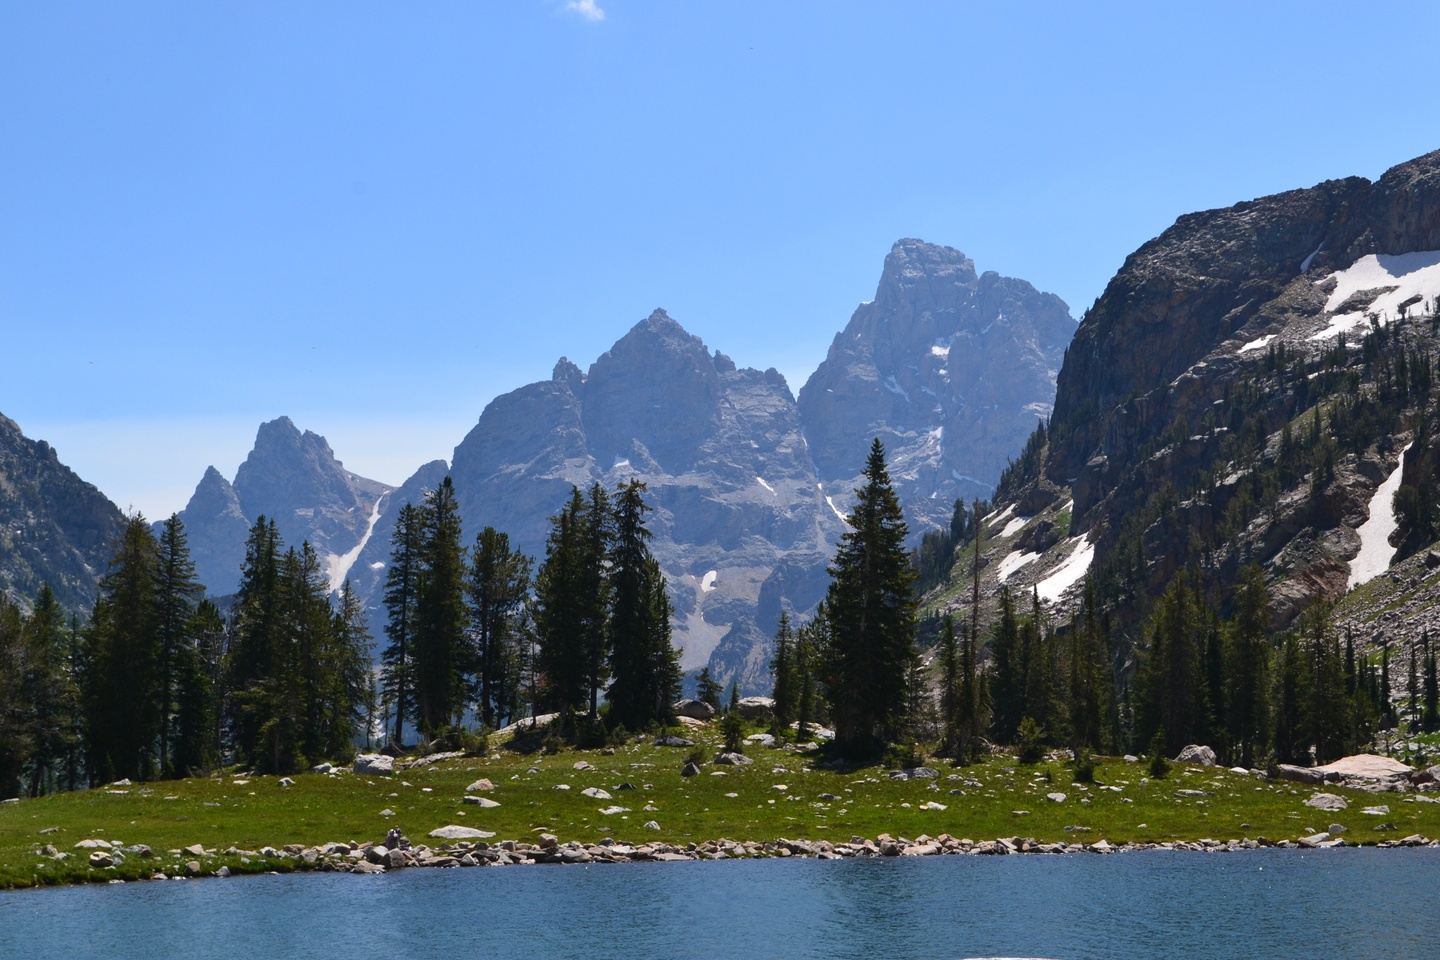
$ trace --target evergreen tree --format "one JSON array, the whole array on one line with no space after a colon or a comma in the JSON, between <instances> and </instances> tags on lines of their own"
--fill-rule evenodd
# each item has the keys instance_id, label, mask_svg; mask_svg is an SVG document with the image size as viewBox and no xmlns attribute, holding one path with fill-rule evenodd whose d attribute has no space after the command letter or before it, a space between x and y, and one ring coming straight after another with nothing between
<instances>
[{"instance_id":1,"label":"evergreen tree","mask_svg":"<svg viewBox=\"0 0 1440 960\"><path fill-rule=\"evenodd\" d=\"M1433 733L1440 729L1440 677L1437 677L1437 655L1427 630L1423 635L1424 654L1423 707L1421 727L1424 732Z\"/></svg>"},{"instance_id":2,"label":"evergreen tree","mask_svg":"<svg viewBox=\"0 0 1440 960\"><path fill-rule=\"evenodd\" d=\"M233 635L227 657L227 683L233 740L240 761L254 765L261 762L261 728L268 722L270 705L265 682L284 666L278 658L282 648L280 612L280 579L279 536L274 523L261 515L252 527L247 542L239 589L236 596Z\"/></svg>"},{"instance_id":3,"label":"evergreen tree","mask_svg":"<svg viewBox=\"0 0 1440 960\"><path fill-rule=\"evenodd\" d=\"M1381 708L1380 726L1382 730L1392 730L1396 724L1389 666L1389 638L1382 640L1382 653L1380 682Z\"/></svg>"},{"instance_id":4,"label":"evergreen tree","mask_svg":"<svg viewBox=\"0 0 1440 960\"><path fill-rule=\"evenodd\" d=\"M1413 736L1420 728L1420 697L1418 643L1411 642L1407 689L1408 699L1409 733Z\"/></svg>"},{"instance_id":5,"label":"evergreen tree","mask_svg":"<svg viewBox=\"0 0 1440 960\"><path fill-rule=\"evenodd\" d=\"M964 736L964 716L961 705L964 694L963 659L962 645L956 635L953 616L947 613L941 621L938 655L941 675L940 716L942 734L941 741L941 754L959 759L962 753L960 744Z\"/></svg>"},{"instance_id":6,"label":"evergreen tree","mask_svg":"<svg viewBox=\"0 0 1440 960\"><path fill-rule=\"evenodd\" d=\"M519 677L520 643L519 628L530 588L531 570L530 558L510 546L508 535L487 526L477 537L472 553L467 589L473 640L472 658L475 676L474 694L482 726L495 730L517 712L520 700Z\"/></svg>"},{"instance_id":7,"label":"evergreen tree","mask_svg":"<svg viewBox=\"0 0 1440 960\"><path fill-rule=\"evenodd\" d=\"M621 486L616 498L608 566L611 601L609 633L611 685L607 695L611 720L632 730L642 729L669 717L674 686L671 667L670 614L664 579L648 545L651 534L644 520L649 508L642 497L646 486L636 479Z\"/></svg>"},{"instance_id":8,"label":"evergreen tree","mask_svg":"<svg viewBox=\"0 0 1440 960\"><path fill-rule=\"evenodd\" d=\"M172 756L173 769L178 776L194 776L211 770L219 763L221 755L221 713L224 653L226 632L223 618L217 606L209 600L202 600L193 611L187 634L191 639L176 664L176 698L175 737Z\"/></svg>"},{"instance_id":9,"label":"evergreen tree","mask_svg":"<svg viewBox=\"0 0 1440 960\"><path fill-rule=\"evenodd\" d=\"M422 537L420 510L407 502L399 511L391 541L392 547L387 573L384 598L387 615L386 635L389 642L382 654L381 682L383 698L393 712L392 742L398 747L403 744L404 722L415 719L414 709L413 650L420 577Z\"/></svg>"},{"instance_id":10,"label":"evergreen tree","mask_svg":"<svg viewBox=\"0 0 1440 960\"><path fill-rule=\"evenodd\" d=\"M1293 632L1287 634L1281 642L1276 680L1274 741L1276 758L1283 763L1304 763L1308 758L1303 729L1303 667L1299 641Z\"/></svg>"},{"instance_id":11,"label":"evergreen tree","mask_svg":"<svg viewBox=\"0 0 1440 960\"><path fill-rule=\"evenodd\" d=\"M1079 621L1072 625L1070 633L1071 649L1069 660L1070 686L1070 703L1069 718L1072 750L1103 751L1107 740L1106 719L1109 715L1112 683L1107 639L1104 635L1096 606L1094 583L1088 578L1085 584Z\"/></svg>"},{"instance_id":12,"label":"evergreen tree","mask_svg":"<svg viewBox=\"0 0 1440 960\"><path fill-rule=\"evenodd\" d=\"M772 727L777 736L786 731L794 720L796 703L796 689L793 652L794 638L788 612L782 609L775 638L775 652L770 666L773 677L773 697L774 703Z\"/></svg>"},{"instance_id":13,"label":"evergreen tree","mask_svg":"<svg viewBox=\"0 0 1440 960\"><path fill-rule=\"evenodd\" d=\"M23 665L18 704L25 715L21 740L29 746L30 758L26 774L31 797L56 789L60 766L75 744L75 719L79 706L79 697L69 661L65 617L53 592L47 584L42 586L30 616L24 624L21 637Z\"/></svg>"},{"instance_id":14,"label":"evergreen tree","mask_svg":"<svg viewBox=\"0 0 1440 960\"><path fill-rule=\"evenodd\" d=\"M830 571L832 581L826 600L830 632L828 673L834 677L834 686L827 691L836 732L835 746L842 756L877 758L887 743L895 742L905 729L906 681L914 658L915 602L912 589L914 577L904 546L907 528L886 467L883 445L876 438L867 459L863 484L856 492L856 502Z\"/></svg>"},{"instance_id":15,"label":"evergreen tree","mask_svg":"<svg viewBox=\"0 0 1440 960\"><path fill-rule=\"evenodd\" d=\"M106 575L101 579L100 592L89 627L90 667L84 692L88 765L93 782L102 783L122 778L149 779L156 771L156 745L161 724L155 668L158 660L155 592L156 542L142 516L129 517Z\"/></svg>"},{"instance_id":16,"label":"evergreen tree","mask_svg":"<svg viewBox=\"0 0 1440 960\"><path fill-rule=\"evenodd\" d=\"M582 708L587 700L587 676L584 635L586 615L581 594L586 580L584 544L587 520L585 502L578 488L572 488L570 499L560 512L551 518L551 529L546 548L546 557L537 574L533 616L537 633L538 648L535 666L544 691L537 691L538 697L557 710L567 714Z\"/></svg>"},{"instance_id":17,"label":"evergreen tree","mask_svg":"<svg viewBox=\"0 0 1440 960\"><path fill-rule=\"evenodd\" d=\"M1267 633L1269 599L1262 569L1252 565L1242 572L1235 607L1235 614L1228 626L1227 636L1229 653L1226 658L1226 708L1227 726L1235 755L1240 765L1249 768L1256 766L1269 749L1270 710L1268 670L1269 652Z\"/></svg>"},{"instance_id":18,"label":"evergreen tree","mask_svg":"<svg viewBox=\"0 0 1440 960\"><path fill-rule=\"evenodd\" d=\"M343 756L354 743L357 724L366 724L367 740L372 712L368 705L374 694L374 681L370 669L370 649L372 640L364 608L347 577L342 585L338 607L332 617L330 643L327 647L325 697L322 713L324 727L320 739L321 755L329 757Z\"/></svg>"},{"instance_id":19,"label":"evergreen tree","mask_svg":"<svg viewBox=\"0 0 1440 960\"><path fill-rule=\"evenodd\" d=\"M458 506L451 478L447 476L426 500L420 511L419 571L412 656L417 726L426 737L433 737L462 717L465 698L464 678L467 614L464 599L466 573Z\"/></svg>"},{"instance_id":20,"label":"evergreen tree","mask_svg":"<svg viewBox=\"0 0 1440 960\"><path fill-rule=\"evenodd\" d=\"M721 696L723 692L723 685L716 680L707 665L701 669L697 677L697 697L700 701L708 704L718 712L721 706Z\"/></svg>"},{"instance_id":21,"label":"evergreen tree","mask_svg":"<svg viewBox=\"0 0 1440 960\"><path fill-rule=\"evenodd\" d=\"M0 590L0 799L11 799L20 796L23 774L32 749L31 732L28 727L22 688L27 659L23 635L23 617L19 608L4 592Z\"/></svg>"},{"instance_id":22,"label":"evergreen tree","mask_svg":"<svg viewBox=\"0 0 1440 960\"><path fill-rule=\"evenodd\" d=\"M991 643L992 672L991 679L991 700L993 707L992 734L999 743L1013 743L1023 714L1025 686L1019 623L1015 613L1013 600L1008 587L1002 586L1000 594L1000 612L992 632Z\"/></svg>"},{"instance_id":23,"label":"evergreen tree","mask_svg":"<svg viewBox=\"0 0 1440 960\"><path fill-rule=\"evenodd\" d=\"M610 500L603 486L596 482L590 488L587 508L580 529L580 592L576 599L578 605L580 633L590 718L597 718L600 693L610 679L612 636L610 629L612 590L608 567L614 531Z\"/></svg>"},{"instance_id":24,"label":"evergreen tree","mask_svg":"<svg viewBox=\"0 0 1440 960\"><path fill-rule=\"evenodd\" d=\"M160 723L159 744L159 767L162 776L176 776L184 769L174 762L173 719L178 707L178 684L187 664L193 657L195 640L192 631L196 606L205 591L196 578L195 567L191 559L185 532L178 515L173 514L164 522L158 542L158 553L155 570L156 688Z\"/></svg>"}]
</instances>

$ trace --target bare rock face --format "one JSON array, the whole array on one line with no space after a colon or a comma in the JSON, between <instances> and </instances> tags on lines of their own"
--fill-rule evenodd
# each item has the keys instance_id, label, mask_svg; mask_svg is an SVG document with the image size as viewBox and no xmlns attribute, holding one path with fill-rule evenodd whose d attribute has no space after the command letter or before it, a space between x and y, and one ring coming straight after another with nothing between
<instances>
[{"instance_id":1,"label":"bare rock face","mask_svg":"<svg viewBox=\"0 0 1440 960\"><path fill-rule=\"evenodd\" d=\"M297 546L308 541L326 565L336 590L355 562L351 552L368 540L391 487L346 471L323 437L308 430L302 433L287 416L260 425L253 449L238 470L232 485L210 466L180 517L185 526L200 579L212 596L232 593L237 588L247 532L259 516L273 519L286 545Z\"/></svg>"},{"instance_id":2,"label":"bare rock face","mask_svg":"<svg viewBox=\"0 0 1440 960\"><path fill-rule=\"evenodd\" d=\"M646 482L654 550L669 580L676 611L675 640L684 650L684 665L691 670L709 663L723 681L736 680L745 693L768 688L768 642L782 606L801 613L819 599L810 590L773 587L768 622L757 623L761 593L773 574L798 556L809 573L782 581L801 583L822 567L841 526L822 498L791 393L778 372L738 368L725 355L712 351L662 311L656 311L633 328L584 373L566 358L557 363L552 379L528 385L493 400L454 453L452 474L469 540L486 525L508 532L514 544L538 559L543 556L551 516L561 508L573 485L584 488L597 481L609 489L634 477ZM725 637L736 639L712 659Z\"/></svg>"},{"instance_id":3,"label":"bare rock face","mask_svg":"<svg viewBox=\"0 0 1440 960\"><path fill-rule=\"evenodd\" d=\"M98 490L61 463L54 449L47 442L26 437L17 424L0 414L0 592L28 606L44 583L49 583L61 604L71 609L89 609L94 603L98 577L104 572L125 523L121 511Z\"/></svg>"},{"instance_id":4,"label":"bare rock face","mask_svg":"<svg viewBox=\"0 0 1440 960\"><path fill-rule=\"evenodd\" d=\"M947 524L955 498L989 497L1006 463L1016 456L1039 421L1051 413L1057 371L1076 326L1064 302L1020 280L988 272L977 275L973 262L958 250L916 240L900 240L888 254L874 300L860 305L832 345L826 358L799 393L801 419L822 481L843 509L860 473L871 439L878 436L887 447L891 468L914 535Z\"/></svg>"}]
</instances>

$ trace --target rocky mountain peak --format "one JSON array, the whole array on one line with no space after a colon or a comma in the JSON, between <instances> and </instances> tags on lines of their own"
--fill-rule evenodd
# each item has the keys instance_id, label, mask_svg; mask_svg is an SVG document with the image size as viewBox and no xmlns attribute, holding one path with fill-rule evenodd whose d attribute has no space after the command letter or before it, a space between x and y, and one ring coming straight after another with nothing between
<instances>
[{"instance_id":1,"label":"rocky mountain peak","mask_svg":"<svg viewBox=\"0 0 1440 960\"><path fill-rule=\"evenodd\" d=\"M585 378L580 368L566 357L562 356L555 365L552 372L552 381L565 384L570 387L571 391L577 393L583 386Z\"/></svg>"}]
</instances>

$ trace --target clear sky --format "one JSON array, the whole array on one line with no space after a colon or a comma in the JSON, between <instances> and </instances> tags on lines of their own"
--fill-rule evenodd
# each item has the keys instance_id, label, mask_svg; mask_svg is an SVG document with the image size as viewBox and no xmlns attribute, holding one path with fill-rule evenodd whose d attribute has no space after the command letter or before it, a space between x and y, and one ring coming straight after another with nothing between
<instances>
[{"instance_id":1,"label":"clear sky","mask_svg":"<svg viewBox=\"0 0 1440 960\"><path fill-rule=\"evenodd\" d=\"M916 236L962 248L978 263L1061 294L1079 317L1128 253L1186 212L1388 166L1440 146L1440 3L704 2L693 0L114 3L0 0L0 408L123 506L157 517L182 506L208 462L232 476L260 421L283 413L327 436L351 469L396 484L423 460L448 456L492 396L548 374L561 353L585 366L656 305L741 364L779 368L797 391L859 300L871 297L884 254L897 237Z\"/></svg>"}]
</instances>

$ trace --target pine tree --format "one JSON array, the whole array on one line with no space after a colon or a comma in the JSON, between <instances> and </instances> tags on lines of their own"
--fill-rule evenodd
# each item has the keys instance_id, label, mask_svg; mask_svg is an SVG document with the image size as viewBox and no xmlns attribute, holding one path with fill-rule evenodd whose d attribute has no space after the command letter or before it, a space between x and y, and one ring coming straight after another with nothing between
<instances>
[{"instance_id":1,"label":"pine tree","mask_svg":"<svg viewBox=\"0 0 1440 960\"><path fill-rule=\"evenodd\" d=\"M788 730L795 714L796 698L793 651L794 638L788 612L782 609L775 638L775 652L770 666L773 677L773 697L774 703L772 729L777 736Z\"/></svg>"},{"instance_id":2,"label":"pine tree","mask_svg":"<svg viewBox=\"0 0 1440 960\"><path fill-rule=\"evenodd\" d=\"M1419 674L1418 643L1411 642L1407 688L1409 721L1408 730L1412 735L1420 730L1420 697Z\"/></svg>"},{"instance_id":3,"label":"pine tree","mask_svg":"<svg viewBox=\"0 0 1440 960\"><path fill-rule=\"evenodd\" d=\"M357 724L366 724L367 739L373 710L369 704L374 695L374 683L369 664L372 639L363 606L348 577L342 585L338 608L333 615L326 667L327 671L321 755L329 757L343 756L354 741Z\"/></svg>"},{"instance_id":4,"label":"pine tree","mask_svg":"<svg viewBox=\"0 0 1440 960\"><path fill-rule=\"evenodd\" d=\"M178 683L186 664L193 655L194 637L191 631L196 606L205 591L197 579L183 525L175 513L164 522L159 539L155 572L157 676L156 680L160 726L159 743L159 767L162 776L176 776L183 769L174 763L172 736L173 717L177 709Z\"/></svg>"},{"instance_id":5,"label":"pine tree","mask_svg":"<svg viewBox=\"0 0 1440 960\"><path fill-rule=\"evenodd\" d=\"M580 592L576 598L578 606L580 635L590 718L597 718L600 694L610 678L611 650L611 634L610 630L612 586L608 569L614 530L609 496L598 482L590 487L587 508L581 526L579 584Z\"/></svg>"},{"instance_id":6,"label":"pine tree","mask_svg":"<svg viewBox=\"0 0 1440 960\"><path fill-rule=\"evenodd\" d=\"M964 718L961 707L963 696L963 661L962 645L956 635L953 616L947 613L941 621L938 655L941 676L940 719L942 732L941 751L943 755L958 759L961 755L961 742L963 738Z\"/></svg>"},{"instance_id":7,"label":"pine tree","mask_svg":"<svg viewBox=\"0 0 1440 960\"><path fill-rule=\"evenodd\" d=\"M1424 732L1433 733L1440 729L1440 676L1437 676L1437 655L1427 631L1423 636L1424 655L1423 702L1421 727Z\"/></svg>"},{"instance_id":8,"label":"pine tree","mask_svg":"<svg viewBox=\"0 0 1440 960\"><path fill-rule=\"evenodd\" d=\"M84 693L86 713L88 766L94 782L109 782L119 778L148 779L155 774L159 716L155 667L159 656L156 648L154 575L157 546L142 516L129 517L107 574L103 577L89 632L91 670L87 673L88 687Z\"/></svg>"},{"instance_id":9,"label":"pine tree","mask_svg":"<svg viewBox=\"0 0 1440 960\"><path fill-rule=\"evenodd\" d=\"M382 654L381 682L383 698L393 712L392 742L398 747L403 744L404 723L415 719L414 708L413 650L420 575L422 538L420 510L407 502L399 511L391 541L392 547L387 573L384 598L387 615L386 635L389 642Z\"/></svg>"},{"instance_id":10,"label":"pine tree","mask_svg":"<svg viewBox=\"0 0 1440 960\"><path fill-rule=\"evenodd\" d=\"M856 502L830 571L832 581L826 600L830 630L829 669L835 685L827 691L836 731L835 745L841 756L873 758L905 732L906 682L914 657L915 603L913 592L914 573L903 545L908 531L886 467L883 445L876 438L867 459L863 484L856 492Z\"/></svg>"},{"instance_id":11,"label":"pine tree","mask_svg":"<svg viewBox=\"0 0 1440 960\"><path fill-rule=\"evenodd\" d=\"M1009 588L1002 586L999 599L1000 605L999 617L994 626L990 644L993 669L991 677L991 699L993 707L992 732L997 742L1009 744L1014 741L1024 709L1024 675L1020 645L1020 629Z\"/></svg>"},{"instance_id":12,"label":"pine tree","mask_svg":"<svg viewBox=\"0 0 1440 960\"><path fill-rule=\"evenodd\" d=\"M176 699L175 738L172 757L174 771L180 776L194 776L212 770L221 758L221 738L220 719L222 695L222 678L225 644L225 625L218 607L210 600L202 600L193 612L187 634L194 640L186 646L176 665Z\"/></svg>"},{"instance_id":13,"label":"pine tree","mask_svg":"<svg viewBox=\"0 0 1440 960\"><path fill-rule=\"evenodd\" d=\"M11 799L20 796L23 775L33 749L32 732L28 727L22 686L27 667L27 657L23 634L24 620L18 605L11 601L4 591L0 591L0 799Z\"/></svg>"},{"instance_id":14,"label":"pine tree","mask_svg":"<svg viewBox=\"0 0 1440 960\"><path fill-rule=\"evenodd\" d=\"M24 717L22 739L28 746L30 755L26 776L31 797L54 790L61 764L74 745L75 716L78 710L78 693L68 658L65 617L53 592L47 584L42 586L30 616L23 625L21 636L23 667L20 677L19 705Z\"/></svg>"},{"instance_id":15,"label":"pine tree","mask_svg":"<svg viewBox=\"0 0 1440 960\"><path fill-rule=\"evenodd\" d=\"M1389 642L1386 638L1382 643L1382 653L1380 683L1381 710L1380 725L1382 730L1392 730L1396 724L1389 666Z\"/></svg>"},{"instance_id":16,"label":"pine tree","mask_svg":"<svg viewBox=\"0 0 1440 960\"><path fill-rule=\"evenodd\" d=\"M648 545L651 534L644 520L649 508L642 497L646 486L636 479L621 486L616 498L608 566L611 601L610 620L608 628L611 685L607 695L611 721L632 730L643 729L668 717L673 701L662 691L671 688L668 665L670 658L669 607L664 588L664 579Z\"/></svg>"},{"instance_id":17,"label":"pine tree","mask_svg":"<svg viewBox=\"0 0 1440 960\"><path fill-rule=\"evenodd\" d=\"M536 700L543 700L561 713L568 714L585 707L588 692L584 634L587 622L583 599L584 584L589 578L585 569L586 509L585 502L578 488L572 488L570 499L560 512L551 518L551 531L547 540L546 557L537 574L533 615L538 646L535 666L538 676Z\"/></svg>"},{"instance_id":18,"label":"pine tree","mask_svg":"<svg viewBox=\"0 0 1440 960\"><path fill-rule=\"evenodd\" d=\"M530 587L531 562L528 557L511 547L507 534L486 526L477 537L472 553L467 587L473 642L472 659L475 677L474 694L482 726L494 730L513 716L519 706L519 628Z\"/></svg>"},{"instance_id":19,"label":"pine tree","mask_svg":"<svg viewBox=\"0 0 1440 960\"><path fill-rule=\"evenodd\" d=\"M723 685L716 680L707 665L701 669L697 677L697 697L700 701L708 704L718 713L721 706L721 698L723 691Z\"/></svg>"},{"instance_id":20,"label":"pine tree","mask_svg":"<svg viewBox=\"0 0 1440 960\"><path fill-rule=\"evenodd\" d=\"M1233 748L1241 766L1252 769L1268 751L1270 730L1268 617L1269 598L1262 569L1252 565L1242 571L1235 607L1235 614L1228 626L1227 637L1230 650L1226 658L1227 725Z\"/></svg>"},{"instance_id":21,"label":"pine tree","mask_svg":"<svg viewBox=\"0 0 1440 960\"><path fill-rule=\"evenodd\" d=\"M241 761L253 765L261 762L261 728L268 722L270 705L265 684L283 665L278 660L282 645L280 613L280 541L274 522L260 515L252 527L247 542L239 589L236 596L233 638L228 651L226 674L234 745Z\"/></svg>"},{"instance_id":22,"label":"pine tree","mask_svg":"<svg viewBox=\"0 0 1440 960\"><path fill-rule=\"evenodd\" d=\"M467 618L464 600L465 572L464 550L461 544L461 522L452 480L447 476L428 497L420 513L420 560L412 655L417 725L425 736L434 737L462 716L465 697L463 674Z\"/></svg>"},{"instance_id":23,"label":"pine tree","mask_svg":"<svg viewBox=\"0 0 1440 960\"><path fill-rule=\"evenodd\" d=\"M1287 634L1281 642L1276 681L1274 739L1276 758L1283 763L1303 763L1308 759L1303 728L1303 667L1299 641L1293 632Z\"/></svg>"}]
</instances>

